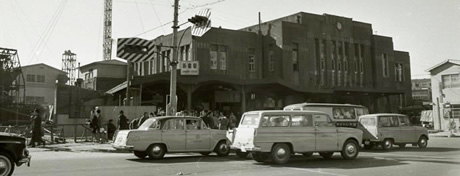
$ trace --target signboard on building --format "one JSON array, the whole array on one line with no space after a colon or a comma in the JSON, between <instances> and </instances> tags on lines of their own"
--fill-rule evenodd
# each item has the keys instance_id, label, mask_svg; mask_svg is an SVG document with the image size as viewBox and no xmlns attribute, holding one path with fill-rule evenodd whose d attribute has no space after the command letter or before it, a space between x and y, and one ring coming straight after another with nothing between
<instances>
[{"instance_id":1,"label":"signboard on building","mask_svg":"<svg viewBox=\"0 0 460 176\"><path fill-rule=\"evenodd\" d=\"M199 75L199 62L197 61L181 61L180 64L181 75Z\"/></svg>"}]
</instances>

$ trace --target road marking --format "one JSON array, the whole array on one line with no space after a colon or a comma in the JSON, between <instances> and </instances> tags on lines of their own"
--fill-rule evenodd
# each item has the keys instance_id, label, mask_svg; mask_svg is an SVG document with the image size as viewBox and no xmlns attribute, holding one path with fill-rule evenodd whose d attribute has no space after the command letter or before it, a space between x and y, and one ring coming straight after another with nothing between
<instances>
[{"instance_id":1,"label":"road marking","mask_svg":"<svg viewBox=\"0 0 460 176\"><path fill-rule=\"evenodd\" d=\"M338 174L334 173L326 172L319 170L306 169L296 168L285 168L287 169L296 170L305 171L317 173L329 175L340 176L346 176L348 175Z\"/></svg>"},{"instance_id":2,"label":"road marking","mask_svg":"<svg viewBox=\"0 0 460 176\"><path fill-rule=\"evenodd\" d=\"M437 157L431 156L415 155L399 154L394 154L378 153L371 153L374 155L378 155L391 156L396 157L400 156L411 157L423 158L438 159L458 159L456 158Z\"/></svg>"}]
</instances>

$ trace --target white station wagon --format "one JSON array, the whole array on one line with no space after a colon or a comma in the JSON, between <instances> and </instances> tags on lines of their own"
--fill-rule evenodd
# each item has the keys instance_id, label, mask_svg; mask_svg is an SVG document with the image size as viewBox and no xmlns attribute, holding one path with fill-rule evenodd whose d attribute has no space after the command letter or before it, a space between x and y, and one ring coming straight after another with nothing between
<instances>
[{"instance_id":1,"label":"white station wagon","mask_svg":"<svg viewBox=\"0 0 460 176\"><path fill-rule=\"evenodd\" d=\"M305 156L311 156L314 152L318 152L323 158L331 158L334 152L341 152L343 159L354 159L358 156L360 145L362 141L363 132L359 129L343 127L336 127L327 113L315 111L289 111L274 110L270 111L253 111L244 113L238 128L235 129L228 135L232 142L231 148L236 150L238 157L245 156L248 152L252 154L253 159L258 162L265 162L270 160L277 164L283 164L287 162L292 154L301 153Z\"/></svg>"},{"instance_id":2,"label":"white station wagon","mask_svg":"<svg viewBox=\"0 0 460 176\"><path fill-rule=\"evenodd\" d=\"M200 117L190 117L166 116L164 117L158 117L150 118L143 123L138 129L132 130L123 130L119 131L115 134L114 141L112 145L115 149L133 151L135 156L142 159L147 156L151 159L156 159L163 158L165 153L188 152L196 152L206 156L215 151L220 156L228 156L230 151L226 137L226 131L211 129L207 127Z\"/></svg>"}]
</instances>

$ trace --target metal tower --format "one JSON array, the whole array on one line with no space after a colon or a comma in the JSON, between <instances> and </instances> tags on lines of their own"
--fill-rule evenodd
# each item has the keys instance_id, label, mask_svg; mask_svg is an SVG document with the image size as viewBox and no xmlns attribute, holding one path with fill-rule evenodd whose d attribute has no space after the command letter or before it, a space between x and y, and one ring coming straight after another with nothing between
<instances>
[{"instance_id":1,"label":"metal tower","mask_svg":"<svg viewBox=\"0 0 460 176\"><path fill-rule=\"evenodd\" d=\"M76 80L76 73L77 69L76 64L76 54L72 53L70 50L66 50L62 56L62 70L67 73L69 80L67 83L67 85L74 85Z\"/></svg>"},{"instance_id":2,"label":"metal tower","mask_svg":"<svg viewBox=\"0 0 460 176\"><path fill-rule=\"evenodd\" d=\"M112 48L112 43L113 39L111 38L112 30L112 0L104 0L104 29L103 48L103 60L111 60Z\"/></svg>"},{"instance_id":3,"label":"metal tower","mask_svg":"<svg viewBox=\"0 0 460 176\"><path fill-rule=\"evenodd\" d=\"M22 72L17 50L14 49L0 48L0 107L10 107L14 104L23 103L25 99L25 85L24 87L25 81L24 76ZM24 90L24 95L20 96L20 89Z\"/></svg>"}]
</instances>

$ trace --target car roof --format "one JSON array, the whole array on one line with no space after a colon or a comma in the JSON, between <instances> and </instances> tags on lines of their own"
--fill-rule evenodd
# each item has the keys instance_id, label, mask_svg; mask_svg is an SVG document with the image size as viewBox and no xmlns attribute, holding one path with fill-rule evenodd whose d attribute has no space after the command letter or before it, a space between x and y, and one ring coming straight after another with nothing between
<instances>
[{"instance_id":1,"label":"car roof","mask_svg":"<svg viewBox=\"0 0 460 176\"><path fill-rule=\"evenodd\" d=\"M284 108L299 107L299 106L302 107L312 106L319 107L365 107L361 105L347 104L341 104L325 103L299 103L297 104L292 104L284 107Z\"/></svg>"},{"instance_id":2,"label":"car roof","mask_svg":"<svg viewBox=\"0 0 460 176\"><path fill-rule=\"evenodd\" d=\"M320 111L303 110L299 111L292 111L276 110L258 110L256 111L249 111L244 113L246 114L263 113L291 113L291 114L293 113L297 113L299 114L307 112L312 113L316 113L323 114L327 115L327 113Z\"/></svg>"},{"instance_id":3,"label":"car roof","mask_svg":"<svg viewBox=\"0 0 460 176\"><path fill-rule=\"evenodd\" d=\"M368 114L360 116L360 118L363 117L368 117L383 116L407 116L403 114L391 113L376 113L374 114Z\"/></svg>"},{"instance_id":4,"label":"car roof","mask_svg":"<svg viewBox=\"0 0 460 176\"><path fill-rule=\"evenodd\" d=\"M195 119L197 120L202 118L191 116L156 116L158 117L153 117L154 119L161 120L167 119L180 118Z\"/></svg>"}]
</instances>

